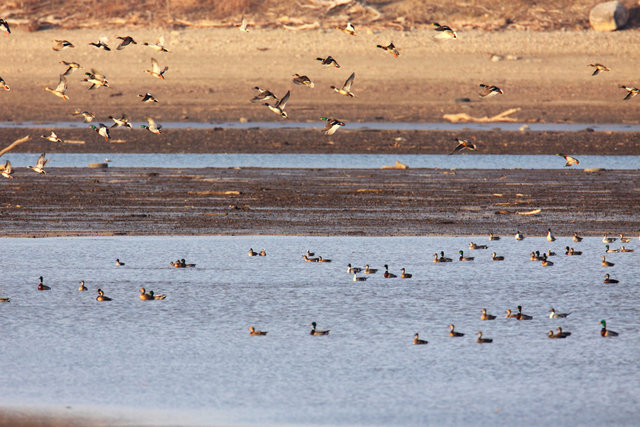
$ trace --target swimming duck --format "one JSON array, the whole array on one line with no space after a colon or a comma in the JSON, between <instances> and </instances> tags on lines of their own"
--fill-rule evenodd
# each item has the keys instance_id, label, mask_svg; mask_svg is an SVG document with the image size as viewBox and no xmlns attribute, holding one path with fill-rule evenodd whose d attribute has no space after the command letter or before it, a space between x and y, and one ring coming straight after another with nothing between
<instances>
[{"instance_id":1,"label":"swimming duck","mask_svg":"<svg viewBox=\"0 0 640 427\"><path fill-rule=\"evenodd\" d=\"M517 232L514 237L515 237L515 240L524 240L525 237L518 231Z\"/></svg>"},{"instance_id":2,"label":"swimming duck","mask_svg":"<svg viewBox=\"0 0 640 427\"><path fill-rule=\"evenodd\" d=\"M252 336L266 336L268 332L266 331L261 331L255 330L254 326L250 326L249 329L251 337Z\"/></svg>"},{"instance_id":3,"label":"swimming duck","mask_svg":"<svg viewBox=\"0 0 640 427\"><path fill-rule=\"evenodd\" d=\"M116 265L119 266L123 266L126 264L122 262L118 259L116 259Z\"/></svg>"},{"instance_id":4,"label":"swimming duck","mask_svg":"<svg viewBox=\"0 0 640 427\"><path fill-rule=\"evenodd\" d=\"M341 28L343 27L335 27L338 29L343 32L352 36L356 36L357 35L354 27L349 21L346 26L347 27Z\"/></svg>"},{"instance_id":5,"label":"swimming duck","mask_svg":"<svg viewBox=\"0 0 640 427\"><path fill-rule=\"evenodd\" d=\"M0 19L0 29L8 35L12 33L11 32L8 22L1 18Z\"/></svg>"},{"instance_id":6,"label":"swimming duck","mask_svg":"<svg viewBox=\"0 0 640 427\"><path fill-rule=\"evenodd\" d=\"M615 265L614 263L607 261L606 262L605 256L602 256L602 260L601 265L605 267L611 267Z\"/></svg>"},{"instance_id":7,"label":"swimming duck","mask_svg":"<svg viewBox=\"0 0 640 427\"><path fill-rule=\"evenodd\" d=\"M624 99L622 100L628 100L633 97L637 95L640 93L640 89L633 87L629 87L622 85L620 85L620 88L624 88L628 92Z\"/></svg>"},{"instance_id":8,"label":"swimming duck","mask_svg":"<svg viewBox=\"0 0 640 427\"><path fill-rule=\"evenodd\" d=\"M306 252L306 256L308 257L312 257L316 254L315 253L311 253L308 249Z\"/></svg>"},{"instance_id":9,"label":"swimming duck","mask_svg":"<svg viewBox=\"0 0 640 427\"><path fill-rule=\"evenodd\" d=\"M128 36L122 37L123 36L119 36L115 38L122 40L120 44L118 45L116 49L118 50L122 50L123 49L130 44L137 44L137 43L132 37Z\"/></svg>"},{"instance_id":10,"label":"swimming duck","mask_svg":"<svg viewBox=\"0 0 640 427\"><path fill-rule=\"evenodd\" d=\"M67 81L65 76L64 75L60 75L58 84L55 89L50 89L49 87L45 87L44 90L50 92L56 96L64 100L68 100L70 98L66 95L67 87Z\"/></svg>"},{"instance_id":11,"label":"swimming duck","mask_svg":"<svg viewBox=\"0 0 640 427\"><path fill-rule=\"evenodd\" d=\"M312 330L310 331L310 335L314 336L323 335L328 335L330 332L330 330L317 330L316 327L316 322L311 322L310 325L312 326Z\"/></svg>"},{"instance_id":12,"label":"swimming duck","mask_svg":"<svg viewBox=\"0 0 640 427\"><path fill-rule=\"evenodd\" d=\"M347 267L347 273L357 273L361 272L362 269L358 267L351 267L353 266L349 263Z\"/></svg>"},{"instance_id":13,"label":"swimming duck","mask_svg":"<svg viewBox=\"0 0 640 427\"><path fill-rule=\"evenodd\" d=\"M241 23L238 28L239 28L240 31L245 32L249 32L248 25L245 16L242 16Z\"/></svg>"},{"instance_id":14,"label":"swimming duck","mask_svg":"<svg viewBox=\"0 0 640 427\"><path fill-rule=\"evenodd\" d=\"M516 318L519 316L516 314L512 314L512 313L511 309L507 309L506 312L505 318Z\"/></svg>"},{"instance_id":15,"label":"swimming duck","mask_svg":"<svg viewBox=\"0 0 640 427\"><path fill-rule=\"evenodd\" d=\"M75 110L72 114L72 115L77 116L79 115L83 117L83 122L88 123L95 119L95 114L85 111Z\"/></svg>"},{"instance_id":16,"label":"swimming duck","mask_svg":"<svg viewBox=\"0 0 640 427\"><path fill-rule=\"evenodd\" d=\"M149 117L145 117L145 120L146 118L148 124L146 125L140 125L140 127L149 131L152 133L157 134L162 134L161 130L162 126L157 124L153 118Z\"/></svg>"},{"instance_id":17,"label":"swimming duck","mask_svg":"<svg viewBox=\"0 0 640 427\"><path fill-rule=\"evenodd\" d=\"M286 111L284 111L287 102L290 96L290 91L287 91L287 92L284 97L276 102L273 106L267 103L264 103L270 110L277 114L281 115L282 118L287 118L288 116Z\"/></svg>"},{"instance_id":18,"label":"swimming duck","mask_svg":"<svg viewBox=\"0 0 640 427\"><path fill-rule=\"evenodd\" d=\"M46 136L47 135L41 135L41 138L45 139L51 142L58 143L58 142L60 143L64 142L52 131L50 135Z\"/></svg>"},{"instance_id":19,"label":"swimming duck","mask_svg":"<svg viewBox=\"0 0 640 427\"><path fill-rule=\"evenodd\" d=\"M169 66L165 66L162 70L160 67L156 59L155 58L151 58L152 69L150 70L145 70L145 72L156 78L164 80L164 73L168 70Z\"/></svg>"},{"instance_id":20,"label":"swimming duck","mask_svg":"<svg viewBox=\"0 0 640 427\"><path fill-rule=\"evenodd\" d=\"M49 159L45 159L45 154L47 153L42 153L37 160L36 165L37 166L27 166L27 168L31 169L35 172L41 174L46 174L46 172L44 168Z\"/></svg>"},{"instance_id":21,"label":"swimming duck","mask_svg":"<svg viewBox=\"0 0 640 427\"><path fill-rule=\"evenodd\" d=\"M560 339L565 338L569 335L557 333L555 335L554 332L551 330L549 330L548 333L548 338L553 339Z\"/></svg>"},{"instance_id":22,"label":"swimming duck","mask_svg":"<svg viewBox=\"0 0 640 427\"><path fill-rule=\"evenodd\" d=\"M355 76L355 72L353 72L347 79L341 88L337 88L336 86L330 86L334 91L342 95L351 97L355 97L355 96L351 91L351 87L353 83Z\"/></svg>"},{"instance_id":23,"label":"swimming duck","mask_svg":"<svg viewBox=\"0 0 640 427\"><path fill-rule=\"evenodd\" d=\"M474 259L474 257L464 257L463 252L461 249L459 252L459 261L473 261Z\"/></svg>"},{"instance_id":24,"label":"swimming duck","mask_svg":"<svg viewBox=\"0 0 640 427\"><path fill-rule=\"evenodd\" d=\"M603 277L605 277L604 282L604 283L609 284L613 284L618 283L620 282L616 279L611 279L609 274L608 273Z\"/></svg>"},{"instance_id":25,"label":"swimming duck","mask_svg":"<svg viewBox=\"0 0 640 427\"><path fill-rule=\"evenodd\" d=\"M482 335L483 335L481 331L480 331L477 333L478 337L476 341L478 343L492 343L493 341L493 339L489 338L483 338Z\"/></svg>"},{"instance_id":26,"label":"swimming duck","mask_svg":"<svg viewBox=\"0 0 640 427\"><path fill-rule=\"evenodd\" d=\"M619 241L622 243L629 243L631 239L629 238L624 237L623 234L619 234Z\"/></svg>"},{"instance_id":27,"label":"swimming duck","mask_svg":"<svg viewBox=\"0 0 640 427\"><path fill-rule=\"evenodd\" d=\"M254 249L250 248L248 252L248 256L253 257L251 256L256 256L259 254L256 252L252 250Z\"/></svg>"},{"instance_id":28,"label":"swimming duck","mask_svg":"<svg viewBox=\"0 0 640 427\"><path fill-rule=\"evenodd\" d=\"M480 97L489 97L494 96L499 94L503 94L502 90L496 86L492 85L487 85L482 83L478 86L484 89L479 93Z\"/></svg>"},{"instance_id":29,"label":"swimming duck","mask_svg":"<svg viewBox=\"0 0 640 427\"><path fill-rule=\"evenodd\" d=\"M98 292L98 296L96 298L97 301L111 301L112 299L106 296L104 296L104 292L100 289L98 289L97 292Z\"/></svg>"},{"instance_id":30,"label":"swimming duck","mask_svg":"<svg viewBox=\"0 0 640 427\"><path fill-rule=\"evenodd\" d=\"M553 252L550 248L543 254L546 255L548 257L552 256L556 256L556 252Z\"/></svg>"},{"instance_id":31,"label":"swimming duck","mask_svg":"<svg viewBox=\"0 0 640 427\"><path fill-rule=\"evenodd\" d=\"M139 296L140 300L146 301L147 300L162 300L166 299L166 295L164 294L155 295L153 291L146 292L145 288L140 288L139 290L140 294Z\"/></svg>"},{"instance_id":32,"label":"swimming duck","mask_svg":"<svg viewBox=\"0 0 640 427\"><path fill-rule=\"evenodd\" d=\"M553 319L554 318L564 318L568 317L571 313L556 313L555 309L552 306L549 311L549 318Z\"/></svg>"},{"instance_id":33,"label":"swimming duck","mask_svg":"<svg viewBox=\"0 0 640 427\"><path fill-rule=\"evenodd\" d=\"M321 117L321 120L325 120L327 122L325 126L322 130L323 135L333 135L336 131L336 130L345 125L345 123L336 119L324 117Z\"/></svg>"},{"instance_id":34,"label":"swimming duck","mask_svg":"<svg viewBox=\"0 0 640 427\"><path fill-rule=\"evenodd\" d=\"M539 251L535 251L537 252L531 252L530 255L530 260L533 261L541 261L542 259L543 258L539 255Z\"/></svg>"},{"instance_id":35,"label":"swimming duck","mask_svg":"<svg viewBox=\"0 0 640 427\"><path fill-rule=\"evenodd\" d=\"M603 236L602 242L605 243L613 243L618 238L611 237L607 237L606 233L605 235L604 233Z\"/></svg>"},{"instance_id":36,"label":"swimming duck","mask_svg":"<svg viewBox=\"0 0 640 427\"><path fill-rule=\"evenodd\" d=\"M12 175L14 171L11 164L9 160L7 160L4 165L0 165L0 173L3 177L11 179L14 177L10 175Z\"/></svg>"},{"instance_id":37,"label":"swimming duck","mask_svg":"<svg viewBox=\"0 0 640 427\"><path fill-rule=\"evenodd\" d=\"M470 242L469 245L469 249L471 250L475 250L486 249L489 247L486 245L479 245L473 242Z\"/></svg>"},{"instance_id":38,"label":"swimming duck","mask_svg":"<svg viewBox=\"0 0 640 427\"><path fill-rule=\"evenodd\" d=\"M575 242L580 242L584 239L578 235L577 232L574 232L572 239Z\"/></svg>"},{"instance_id":39,"label":"swimming duck","mask_svg":"<svg viewBox=\"0 0 640 427\"><path fill-rule=\"evenodd\" d=\"M571 248L567 246L565 249L566 249L565 255L572 255L570 256L577 255L582 255L582 251L577 251L573 249L575 248Z\"/></svg>"},{"instance_id":40,"label":"swimming duck","mask_svg":"<svg viewBox=\"0 0 640 427\"><path fill-rule=\"evenodd\" d=\"M488 314L486 308L483 308L481 311L481 320L495 320L496 318L496 316L494 315Z\"/></svg>"},{"instance_id":41,"label":"swimming duck","mask_svg":"<svg viewBox=\"0 0 640 427\"><path fill-rule=\"evenodd\" d=\"M611 337L620 335L618 333L611 330L608 330L606 326L606 322L605 320L601 320L600 324L601 322L602 327L600 332L601 336L606 337Z\"/></svg>"},{"instance_id":42,"label":"swimming duck","mask_svg":"<svg viewBox=\"0 0 640 427\"><path fill-rule=\"evenodd\" d=\"M440 254L439 262L452 262L452 259L445 256L444 251L441 251Z\"/></svg>"},{"instance_id":43,"label":"swimming duck","mask_svg":"<svg viewBox=\"0 0 640 427\"><path fill-rule=\"evenodd\" d=\"M477 147L475 144L471 143L466 140L458 138L455 138L457 143L459 143L457 145L449 155L451 155L461 151L465 149L469 149L470 150L475 151Z\"/></svg>"},{"instance_id":44,"label":"swimming duck","mask_svg":"<svg viewBox=\"0 0 640 427\"><path fill-rule=\"evenodd\" d=\"M328 58L323 58L319 57L315 59L322 62L320 63L324 66L332 66L336 68L340 68L340 66L335 59L330 56L326 57Z\"/></svg>"},{"instance_id":45,"label":"swimming duck","mask_svg":"<svg viewBox=\"0 0 640 427\"><path fill-rule=\"evenodd\" d=\"M495 236L493 233L489 233L489 240L491 241L495 241L500 240L500 237L499 236Z\"/></svg>"},{"instance_id":46,"label":"swimming duck","mask_svg":"<svg viewBox=\"0 0 640 427\"><path fill-rule=\"evenodd\" d=\"M89 126L94 130L101 136L105 139L105 143L106 141L107 143L110 138L110 132L108 127L102 123L101 122L98 126L92 125Z\"/></svg>"},{"instance_id":47,"label":"swimming duck","mask_svg":"<svg viewBox=\"0 0 640 427\"><path fill-rule=\"evenodd\" d=\"M557 153L556 155L564 158L566 163L565 163L564 167L569 167L573 165L577 165L580 163L579 160L569 155L568 155L561 153Z\"/></svg>"},{"instance_id":48,"label":"swimming duck","mask_svg":"<svg viewBox=\"0 0 640 427\"><path fill-rule=\"evenodd\" d=\"M546 254L543 254L542 257L541 261L541 265L545 267L549 266L553 266L554 264L553 262L548 260Z\"/></svg>"},{"instance_id":49,"label":"swimming duck","mask_svg":"<svg viewBox=\"0 0 640 427\"><path fill-rule=\"evenodd\" d=\"M464 333L461 333L454 330L455 326L452 324L448 325L448 326L450 330L449 335L451 337L460 337L464 336Z\"/></svg>"},{"instance_id":50,"label":"swimming duck","mask_svg":"<svg viewBox=\"0 0 640 427\"><path fill-rule=\"evenodd\" d=\"M10 298L4 297L0 297L0 302L9 302L11 301Z\"/></svg>"},{"instance_id":51,"label":"swimming duck","mask_svg":"<svg viewBox=\"0 0 640 427\"><path fill-rule=\"evenodd\" d=\"M85 282L84 281L80 281L80 286L78 287L78 291L87 291L88 288L85 286Z\"/></svg>"},{"instance_id":52,"label":"swimming duck","mask_svg":"<svg viewBox=\"0 0 640 427\"><path fill-rule=\"evenodd\" d=\"M158 101L153 95L147 92L148 93L142 94L138 94L137 96L143 99L140 101L146 103L150 103L152 102L157 103Z\"/></svg>"},{"instance_id":53,"label":"swimming duck","mask_svg":"<svg viewBox=\"0 0 640 427\"><path fill-rule=\"evenodd\" d=\"M369 264L366 264L363 272L365 273L363 274L374 274L379 270L377 269L373 269L369 267Z\"/></svg>"},{"instance_id":54,"label":"swimming duck","mask_svg":"<svg viewBox=\"0 0 640 427\"><path fill-rule=\"evenodd\" d=\"M504 260L504 256L497 256L495 252L492 252L491 256L492 254L491 260L494 261L502 261Z\"/></svg>"},{"instance_id":55,"label":"swimming duck","mask_svg":"<svg viewBox=\"0 0 640 427\"><path fill-rule=\"evenodd\" d=\"M625 246L621 246L619 250L621 252L629 253L630 252L634 252L634 250L632 249L626 248Z\"/></svg>"},{"instance_id":56,"label":"swimming duck","mask_svg":"<svg viewBox=\"0 0 640 427\"><path fill-rule=\"evenodd\" d=\"M383 275L385 279L386 278L395 278L398 277L394 274L389 272L388 269L388 265L386 264L383 266L385 267L385 271Z\"/></svg>"},{"instance_id":57,"label":"swimming duck","mask_svg":"<svg viewBox=\"0 0 640 427\"><path fill-rule=\"evenodd\" d=\"M318 262L319 260L319 258L313 258L306 256L308 255L303 255L303 260L304 258L305 262Z\"/></svg>"},{"instance_id":58,"label":"swimming duck","mask_svg":"<svg viewBox=\"0 0 640 427\"><path fill-rule=\"evenodd\" d=\"M549 227L546 239L550 242L552 242L556 240L556 239L552 234L551 230Z\"/></svg>"},{"instance_id":59,"label":"swimming duck","mask_svg":"<svg viewBox=\"0 0 640 427\"><path fill-rule=\"evenodd\" d=\"M421 345L428 344L428 341L420 339L419 337L419 333L417 333L414 335L413 344L416 345Z\"/></svg>"},{"instance_id":60,"label":"swimming duck","mask_svg":"<svg viewBox=\"0 0 640 427\"><path fill-rule=\"evenodd\" d=\"M267 254L266 255L266 250L264 249L262 249L259 254L259 256L266 256Z\"/></svg>"},{"instance_id":61,"label":"swimming duck","mask_svg":"<svg viewBox=\"0 0 640 427\"><path fill-rule=\"evenodd\" d=\"M75 46L70 42L66 40L53 40L54 44L55 43L53 47L51 48L55 51L59 51L66 48L74 48Z\"/></svg>"},{"instance_id":62,"label":"swimming duck","mask_svg":"<svg viewBox=\"0 0 640 427\"><path fill-rule=\"evenodd\" d=\"M386 46L378 45L375 46L378 48L380 48L387 52L388 52L394 56L394 58L397 58L399 56L399 52L393 43L394 42L390 42L390 44Z\"/></svg>"},{"instance_id":63,"label":"swimming duck","mask_svg":"<svg viewBox=\"0 0 640 427\"><path fill-rule=\"evenodd\" d=\"M367 279L367 277L361 277L357 276L357 273L354 273L353 276L353 281L355 282L362 281L366 281Z\"/></svg>"},{"instance_id":64,"label":"swimming duck","mask_svg":"<svg viewBox=\"0 0 640 427\"><path fill-rule=\"evenodd\" d=\"M63 64L66 66L67 66L67 70L62 74L65 76L69 75L75 70L80 68L80 64L79 64L76 62L68 62L63 60L59 62Z\"/></svg>"},{"instance_id":65,"label":"swimming duck","mask_svg":"<svg viewBox=\"0 0 640 427\"><path fill-rule=\"evenodd\" d=\"M518 312L516 315L516 319L519 320L532 320L532 316L528 315L522 313L522 306L518 305L520 306L517 306Z\"/></svg>"},{"instance_id":66,"label":"swimming duck","mask_svg":"<svg viewBox=\"0 0 640 427\"><path fill-rule=\"evenodd\" d=\"M608 253L617 253L621 251L618 249L614 249L609 247L608 243L606 246L605 244L605 252Z\"/></svg>"},{"instance_id":67,"label":"swimming duck","mask_svg":"<svg viewBox=\"0 0 640 427\"><path fill-rule=\"evenodd\" d=\"M109 116L109 120L110 119L114 121L114 123L111 127L111 128L116 127L125 127L132 128L132 124L128 121L128 117L124 114L122 114L120 118L117 118L113 116Z\"/></svg>"},{"instance_id":68,"label":"swimming duck","mask_svg":"<svg viewBox=\"0 0 640 427\"><path fill-rule=\"evenodd\" d=\"M433 253L434 257L433 262L435 263L444 262L439 259L441 258L439 258L437 253Z\"/></svg>"},{"instance_id":69,"label":"swimming duck","mask_svg":"<svg viewBox=\"0 0 640 427\"><path fill-rule=\"evenodd\" d=\"M314 87L314 84L307 75L300 75L296 73L296 74L293 75L293 81L295 84L302 85L312 88Z\"/></svg>"},{"instance_id":70,"label":"swimming duck","mask_svg":"<svg viewBox=\"0 0 640 427\"><path fill-rule=\"evenodd\" d=\"M325 259L321 256L318 257L318 262L321 263L329 263L333 261L330 259Z\"/></svg>"},{"instance_id":71,"label":"swimming duck","mask_svg":"<svg viewBox=\"0 0 640 427\"><path fill-rule=\"evenodd\" d=\"M94 69L91 69L91 71L84 74L88 77L82 80L85 82L92 83L88 90L92 90L98 87L110 87L108 82L105 76Z\"/></svg>"},{"instance_id":72,"label":"swimming duck","mask_svg":"<svg viewBox=\"0 0 640 427\"><path fill-rule=\"evenodd\" d=\"M106 51L111 51L110 47L106 44L106 39L102 38L104 39L101 39L97 42L90 42L89 45L91 45L99 49L102 49Z\"/></svg>"},{"instance_id":73,"label":"swimming duck","mask_svg":"<svg viewBox=\"0 0 640 427\"><path fill-rule=\"evenodd\" d=\"M38 285L37 290L41 291L45 290L49 290L52 289L48 286L43 284L43 278L41 275L39 278L40 282Z\"/></svg>"},{"instance_id":74,"label":"swimming duck","mask_svg":"<svg viewBox=\"0 0 640 427\"><path fill-rule=\"evenodd\" d=\"M0 78L0 87L7 91L11 90L10 89L10 87L6 84L5 80L1 77Z\"/></svg>"},{"instance_id":75,"label":"swimming duck","mask_svg":"<svg viewBox=\"0 0 640 427\"><path fill-rule=\"evenodd\" d=\"M404 268L405 267L401 268L401 273L400 277L404 279L412 278L412 274L406 273Z\"/></svg>"},{"instance_id":76,"label":"swimming duck","mask_svg":"<svg viewBox=\"0 0 640 427\"><path fill-rule=\"evenodd\" d=\"M441 25L436 22L432 23L435 27L435 31L439 32L439 33L436 37L440 39L456 39L457 35L455 31L450 28L450 27L445 25Z\"/></svg>"},{"instance_id":77,"label":"swimming duck","mask_svg":"<svg viewBox=\"0 0 640 427\"><path fill-rule=\"evenodd\" d=\"M271 91L264 89L257 87L257 86L253 88L258 91L258 93L255 97L251 99L251 102L256 103L254 102L266 101L272 99L277 101L278 99Z\"/></svg>"},{"instance_id":78,"label":"swimming duck","mask_svg":"<svg viewBox=\"0 0 640 427\"><path fill-rule=\"evenodd\" d=\"M144 42L143 45L147 46L158 52L168 52L168 51L164 46L165 41L163 36L160 36L157 40L155 44L151 44L147 42Z\"/></svg>"},{"instance_id":79,"label":"swimming duck","mask_svg":"<svg viewBox=\"0 0 640 427\"><path fill-rule=\"evenodd\" d=\"M596 68L595 69L591 76L595 76L599 74L599 72L606 72L610 71L610 69L604 65L599 63L594 63L596 64L589 64L588 66Z\"/></svg>"}]
</instances>

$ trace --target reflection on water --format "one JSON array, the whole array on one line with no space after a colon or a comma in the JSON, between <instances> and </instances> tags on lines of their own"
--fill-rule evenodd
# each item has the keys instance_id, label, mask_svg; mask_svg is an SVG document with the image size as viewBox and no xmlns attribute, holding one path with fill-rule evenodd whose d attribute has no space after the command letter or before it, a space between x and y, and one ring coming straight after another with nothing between
<instances>
[{"instance_id":1,"label":"reflection on water","mask_svg":"<svg viewBox=\"0 0 640 427\"><path fill-rule=\"evenodd\" d=\"M617 265L607 269L599 265L604 246L600 239L587 238L579 244L562 237L552 244L540 237L517 242L510 236L491 243L484 237L388 237L384 238L243 236L239 237L165 237L1 239L11 261L4 267L0 296L12 296L12 302L0 305L3 329L0 392L0 405L84 406L114 413L142 408L159 424L172 420L153 413L171 412L182 423L225 423L361 425L490 424L635 424L640 380L637 358L640 347L640 298L635 287L640 270L638 240L626 244L637 252L606 254ZM354 282L346 270L347 263L381 268L386 263L395 274L403 266L414 276L410 280L384 279L380 271L364 282ZM460 248L475 261L432 264L432 253L442 249L452 258ZM558 253L551 268L529 261L529 251L550 248ZM504 309L519 306L534 319L525 323L503 318ZM140 286L169 295L165 301L142 302L137 298ZM323 264L303 262L301 255L308 249L334 262ZM548 340L546 332L559 326L573 334L565 340ZM610 340L599 337L601 318L621 336ZM191 269L169 268L169 262L181 257L198 265ZM331 329L330 336L309 337L310 321L317 321L319 329ZM572 314L566 319L548 319L549 307ZM495 343L481 346L474 341L479 329ZM41 274L53 290L39 293L35 287ZM266 337L249 337L248 325L270 332ZM481 307L498 316L496 321L479 321ZM561 256L568 244L584 252L584 256ZM94 300L98 286L114 301L101 303ZM490 246L487 250L466 251L470 240ZM247 257L248 248L267 250L267 257ZM466 334L463 338L449 338L447 324ZM415 332L430 343L425 346L410 345ZM621 281L616 285L603 285L605 271ZM490 262L491 250L507 258L502 262ZM90 291L77 292L78 281L84 280ZM127 264L117 268L116 257Z\"/></svg>"},{"instance_id":2,"label":"reflection on water","mask_svg":"<svg viewBox=\"0 0 640 427\"><path fill-rule=\"evenodd\" d=\"M483 155L474 153L455 155L418 155L402 154L398 155L378 154L159 154L153 153L133 154L70 153L48 153L47 157L51 159L46 167L84 167L93 162L104 162L108 157L112 167L192 168L217 167L312 168L372 168L377 169L385 165L393 165L397 160L413 168L502 169L518 168L523 169L560 169L564 167L565 162L562 158L552 155ZM640 156L586 156L579 156L580 168L637 169L640 165ZM39 154L31 153L9 153L4 156L10 160L14 167L24 167L34 164Z\"/></svg>"}]
</instances>

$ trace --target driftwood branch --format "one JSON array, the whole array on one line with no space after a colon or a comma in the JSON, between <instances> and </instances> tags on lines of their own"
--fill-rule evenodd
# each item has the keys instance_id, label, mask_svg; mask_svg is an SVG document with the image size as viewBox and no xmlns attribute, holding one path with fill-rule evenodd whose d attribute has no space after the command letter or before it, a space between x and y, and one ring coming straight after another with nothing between
<instances>
[{"instance_id":1,"label":"driftwood branch","mask_svg":"<svg viewBox=\"0 0 640 427\"><path fill-rule=\"evenodd\" d=\"M465 113L451 114L447 114L443 115L443 118L453 123L466 122L516 122L520 120L508 116L520 111L520 108L512 108L491 117L486 116L484 117L473 117Z\"/></svg>"},{"instance_id":2,"label":"driftwood branch","mask_svg":"<svg viewBox=\"0 0 640 427\"><path fill-rule=\"evenodd\" d=\"M21 144L30 140L31 140L31 136L26 136L17 140L16 140L8 146L0 151L0 156L8 152L17 146Z\"/></svg>"}]
</instances>

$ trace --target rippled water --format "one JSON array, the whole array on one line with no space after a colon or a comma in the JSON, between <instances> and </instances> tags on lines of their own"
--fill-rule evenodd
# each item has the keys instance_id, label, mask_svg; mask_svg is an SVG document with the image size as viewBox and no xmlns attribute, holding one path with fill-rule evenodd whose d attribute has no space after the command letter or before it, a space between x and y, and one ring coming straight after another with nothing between
<instances>
[{"instance_id":1,"label":"rippled water","mask_svg":"<svg viewBox=\"0 0 640 427\"><path fill-rule=\"evenodd\" d=\"M394 165L397 160L413 168L480 169L553 169L564 168L565 160L555 155L483 155L479 154L439 155L333 154L159 154L155 153L143 154L67 153L47 153L49 160L47 167L84 167L93 162L103 162L108 158L112 167L194 168L213 167L318 168L347 168L378 169L384 165ZM580 163L579 168L636 169L640 168L640 156L608 156L586 155L579 157ZM10 160L14 167L24 167L34 164L39 154L31 153L10 153L4 156Z\"/></svg>"},{"instance_id":2,"label":"rippled water","mask_svg":"<svg viewBox=\"0 0 640 427\"><path fill-rule=\"evenodd\" d=\"M615 265L612 269L599 266L604 245L599 238L587 238L580 244L563 237L551 244L539 237L517 242L510 236L491 243L484 237L390 237L386 238L245 236L241 237L145 237L1 239L7 253L0 294L13 300L0 306L3 330L0 389L0 405L90 407L93 415L133 412L146 423L229 424L408 425L443 424L605 425L637 423L640 404L640 298L636 288L640 268L637 236L629 245L637 252L606 255ZM410 280L384 279L379 271L365 282L354 283L345 271L347 263L380 267L387 262L396 274L403 265L414 276ZM555 266L544 268L528 259L529 251L552 248L559 253L568 243L585 252L581 257L554 256ZM476 261L432 264L432 253L442 249L451 257L471 241L491 245L489 250L464 251ZM502 318L504 310L521 304L534 319L528 322ZM136 297L139 286L169 295L165 301L142 302ZM308 249L334 261L327 264L305 263L300 256ZM546 332L559 326L573 334L565 340L548 340ZM601 318L621 336L607 340L599 336ZM309 337L310 321L332 331L328 337ZM178 257L197 264L195 269L173 269L167 264ZM573 313L566 319L548 319L550 307ZM495 342L489 345L475 344L475 333L480 329ZM462 339L447 337L449 322L466 334ZM53 290L39 293L35 287L41 274ZM500 317L494 321L479 321L481 307ZM270 331L266 337L249 337L247 326ZM425 346L410 345L415 331L430 342ZM110 302L95 302L97 287L114 299ZM601 283L605 271L621 281L616 286ZM247 257L248 248L267 250L268 257ZM507 257L504 262L489 262L491 250ZM77 292L78 280L85 280L90 292ZM127 263L123 268L114 264L116 257Z\"/></svg>"}]
</instances>

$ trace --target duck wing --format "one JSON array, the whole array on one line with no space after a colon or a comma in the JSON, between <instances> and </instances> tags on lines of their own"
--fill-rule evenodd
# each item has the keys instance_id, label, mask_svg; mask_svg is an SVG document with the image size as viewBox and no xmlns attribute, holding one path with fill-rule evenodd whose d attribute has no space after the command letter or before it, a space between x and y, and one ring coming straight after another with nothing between
<instances>
[{"instance_id":1,"label":"duck wing","mask_svg":"<svg viewBox=\"0 0 640 427\"><path fill-rule=\"evenodd\" d=\"M350 91L355 77L355 72L353 72L345 82L342 89L346 91Z\"/></svg>"},{"instance_id":2,"label":"duck wing","mask_svg":"<svg viewBox=\"0 0 640 427\"><path fill-rule=\"evenodd\" d=\"M67 82L66 78L63 73L60 77L59 82L55 90L56 92L65 93L67 89Z\"/></svg>"},{"instance_id":3,"label":"duck wing","mask_svg":"<svg viewBox=\"0 0 640 427\"><path fill-rule=\"evenodd\" d=\"M281 108L279 109L284 110L285 107L288 100L290 96L290 91L287 91L287 92L283 98L276 103L276 107Z\"/></svg>"}]
</instances>

